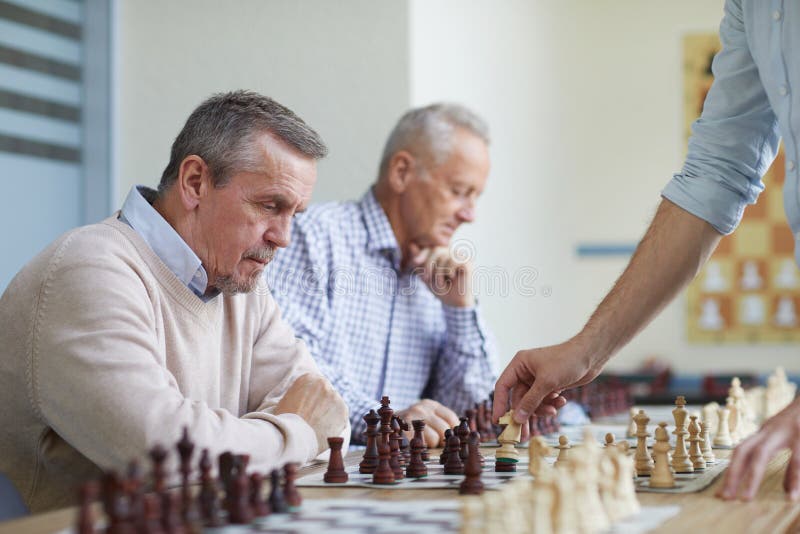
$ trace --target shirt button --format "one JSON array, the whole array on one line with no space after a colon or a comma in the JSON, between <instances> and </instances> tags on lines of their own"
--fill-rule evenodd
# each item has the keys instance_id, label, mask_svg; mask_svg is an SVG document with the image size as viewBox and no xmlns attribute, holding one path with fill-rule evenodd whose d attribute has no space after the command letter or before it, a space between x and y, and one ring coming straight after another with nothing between
<instances>
[{"instance_id":1,"label":"shirt button","mask_svg":"<svg viewBox=\"0 0 800 534\"><path fill-rule=\"evenodd\" d=\"M786 96L788 93L788 89L786 85L781 85L779 88L779 94L782 96Z\"/></svg>"},{"instance_id":2,"label":"shirt button","mask_svg":"<svg viewBox=\"0 0 800 534\"><path fill-rule=\"evenodd\" d=\"M780 20L782 15L781 12L782 11L776 10L773 13L773 18L775 21L779 21Z\"/></svg>"},{"instance_id":3,"label":"shirt button","mask_svg":"<svg viewBox=\"0 0 800 534\"><path fill-rule=\"evenodd\" d=\"M787 163L787 168L789 171L793 171L795 169L796 165L794 160L789 160Z\"/></svg>"}]
</instances>

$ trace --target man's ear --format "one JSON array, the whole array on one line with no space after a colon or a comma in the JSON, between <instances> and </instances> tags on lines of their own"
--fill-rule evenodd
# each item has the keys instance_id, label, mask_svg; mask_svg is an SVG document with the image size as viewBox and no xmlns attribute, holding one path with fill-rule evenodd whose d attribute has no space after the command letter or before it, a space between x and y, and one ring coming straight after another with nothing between
<instances>
[{"instance_id":1,"label":"man's ear","mask_svg":"<svg viewBox=\"0 0 800 534\"><path fill-rule=\"evenodd\" d=\"M185 158L180 165L176 184L181 202L184 208L188 211L192 211L200 204L200 199L207 194L207 189L211 186L210 181L210 173L207 165L202 158L196 155L190 155Z\"/></svg>"},{"instance_id":2,"label":"man's ear","mask_svg":"<svg viewBox=\"0 0 800 534\"><path fill-rule=\"evenodd\" d=\"M408 151L400 150L393 155L390 160L388 170L388 182L393 192L398 194L404 192L415 175L415 168L416 160Z\"/></svg>"}]
</instances>

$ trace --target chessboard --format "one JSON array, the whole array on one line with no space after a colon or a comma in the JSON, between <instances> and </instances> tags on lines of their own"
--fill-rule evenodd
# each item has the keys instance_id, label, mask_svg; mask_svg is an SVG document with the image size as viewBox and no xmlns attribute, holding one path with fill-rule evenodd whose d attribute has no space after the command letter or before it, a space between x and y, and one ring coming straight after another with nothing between
<instances>
[{"instance_id":1,"label":"chessboard","mask_svg":"<svg viewBox=\"0 0 800 534\"><path fill-rule=\"evenodd\" d=\"M689 286L687 292L688 312L686 316L689 343L731 344L736 343L790 343L800 341L800 273L794 259L795 239L785 217L783 202L783 185L785 178L785 155L782 147L763 179L765 187L756 204L747 206L743 218L735 232L723 238L697 278ZM704 100L713 79L710 67L711 58L721 46L715 33L687 35L684 40L685 96L685 135L688 140L691 124L701 113Z\"/></svg>"},{"instance_id":2,"label":"chessboard","mask_svg":"<svg viewBox=\"0 0 800 534\"><path fill-rule=\"evenodd\" d=\"M412 489L449 489L457 491L461 483L464 479L464 475L450 475L444 474L444 466L439 463L438 457L432 457L431 461L425 462L428 472L428 476L416 478L406 477L388 485L372 483L373 475L359 473L359 465L354 465L347 467L348 481L343 483L325 483L324 478L324 473L320 472L304 476L296 481L297 487L364 488L372 488L405 490ZM506 482L519 477L529 478L527 458L520 457L520 461L516 465L516 472L495 472L495 458L486 455L484 450L485 462L481 476L481 481L486 489L493 490L497 489Z\"/></svg>"}]
</instances>

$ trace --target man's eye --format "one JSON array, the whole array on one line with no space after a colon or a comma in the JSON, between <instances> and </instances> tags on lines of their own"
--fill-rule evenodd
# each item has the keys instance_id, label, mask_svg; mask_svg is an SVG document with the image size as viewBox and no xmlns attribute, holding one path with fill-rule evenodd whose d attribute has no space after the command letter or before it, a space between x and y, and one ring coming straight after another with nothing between
<instances>
[{"instance_id":1,"label":"man's eye","mask_svg":"<svg viewBox=\"0 0 800 534\"><path fill-rule=\"evenodd\" d=\"M264 204L263 207L265 210L270 211L274 211L276 208L277 207L273 204Z\"/></svg>"}]
</instances>

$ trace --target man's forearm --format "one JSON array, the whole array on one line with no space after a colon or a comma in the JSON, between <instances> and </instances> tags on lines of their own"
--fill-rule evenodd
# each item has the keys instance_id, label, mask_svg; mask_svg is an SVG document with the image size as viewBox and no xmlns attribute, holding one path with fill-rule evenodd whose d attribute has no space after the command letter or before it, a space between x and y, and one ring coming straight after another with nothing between
<instances>
[{"instance_id":1,"label":"man's forearm","mask_svg":"<svg viewBox=\"0 0 800 534\"><path fill-rule=\"evenodd\" d=\"M718 244L722 236L707 222L693 215L667 200L662 200L655 217L625 270L609 293L601 303L577 337L582 338L593 351L592 359L604 363L646 326L696 275Z\"/></svg>"}]
</instances>

